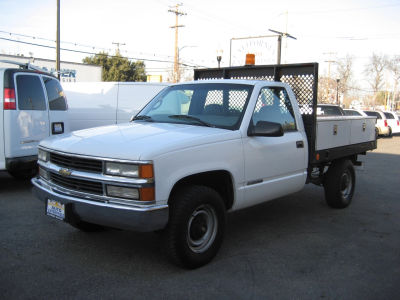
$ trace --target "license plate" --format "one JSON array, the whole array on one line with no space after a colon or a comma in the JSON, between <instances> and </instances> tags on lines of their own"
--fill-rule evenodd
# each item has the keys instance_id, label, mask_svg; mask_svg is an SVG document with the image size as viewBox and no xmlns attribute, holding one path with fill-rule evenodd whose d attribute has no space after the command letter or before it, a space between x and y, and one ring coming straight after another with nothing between
<instances>
[{"instance_id":1,"label":"license plate","mask_svg":"<svg viewBox=\"0 0 400 300\"><path fill-rule=\"evenodd\" d=\"M47 200L46 213L47 215L58 219L60 220L64 220L65 218L65 205L59 202L54 200L49 199Z\"/></svg>"}]
</instances>

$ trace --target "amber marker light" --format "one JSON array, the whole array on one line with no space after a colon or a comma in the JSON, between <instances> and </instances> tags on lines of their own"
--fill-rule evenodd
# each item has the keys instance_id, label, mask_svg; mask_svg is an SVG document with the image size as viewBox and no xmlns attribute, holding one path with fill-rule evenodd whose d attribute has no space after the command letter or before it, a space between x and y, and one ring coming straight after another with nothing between
<instances>
[{"instance_id":1,"label":"amber marker light","mask_svg":"<svg viewBox=\"0 0 400 300\"><path fill-rule=\"evenodd\" d=\"M143 201L154 201L155 199L155 188L153 187L150 187L146 188L141 188L139 189L140 193L140 200Z\"/></svg>"},{"instance_id":2,"label":"amber marker light","mask_svg":"<svg viewBox=\"0 0 400 300\"><path fill-rule=\"evenodd\" d=\"M139 168L139 177L142 178L152 178L154 177L153 166L152 164L146 164L144 165L140 165Z\"/></svg>"}]
</instances>

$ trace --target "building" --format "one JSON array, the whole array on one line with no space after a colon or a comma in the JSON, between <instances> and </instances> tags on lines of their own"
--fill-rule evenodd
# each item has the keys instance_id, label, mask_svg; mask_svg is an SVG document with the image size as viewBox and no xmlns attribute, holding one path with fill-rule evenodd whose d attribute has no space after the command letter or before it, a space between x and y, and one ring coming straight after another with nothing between
<instances>
[{"instance_id":1,"label":"building","mask_svg":"<svg viewBox=\"0 0 400 300\"><path fill-rule=\"evenodd\" d=\"M60 61L60 68L61 69L60 80L62 82L97 82L102 81L102 68L101 66L85 64L81 63L70 62L66 62ZM56 61L52 60L39 58L19 56L0 54L0 68L5 67L15 67L15 65L8 63L3 61L12 61L20 63L30 63L35 66L39 67L49 72L55 72Z\"/></svg>"}]
</instances>

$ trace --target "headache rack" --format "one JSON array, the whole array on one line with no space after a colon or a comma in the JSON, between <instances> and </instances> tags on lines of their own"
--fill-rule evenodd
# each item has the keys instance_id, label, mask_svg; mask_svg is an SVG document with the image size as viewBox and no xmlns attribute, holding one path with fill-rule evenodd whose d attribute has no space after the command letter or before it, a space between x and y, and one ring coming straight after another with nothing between
<instances>
[{"instance_id":1,"label":"headache rack","mask_svg":"<svg viewBox=\"0 0 400 300\"><path fill-rule=\"evenodd\" d=\"M271 65L250 65L237 67L198 69L194 69L194 80L225 79L258 80L287 83L292 88L299 106L308 139L309 155L309 161L313 160L315 148L316 130L316 118L318 78L318 63L303 63L299 64Z\"/></svg>"}]
</instances>

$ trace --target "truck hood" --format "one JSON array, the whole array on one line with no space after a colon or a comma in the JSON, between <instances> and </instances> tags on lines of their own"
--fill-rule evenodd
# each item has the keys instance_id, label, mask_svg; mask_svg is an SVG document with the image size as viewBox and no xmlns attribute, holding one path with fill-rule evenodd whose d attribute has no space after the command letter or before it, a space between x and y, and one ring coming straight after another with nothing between
<instances>
[{"instance_id":1,"label":"truck hood","mask_svg":"<svg viewBox=\"0 0 400 300\"><path fill-rule=\"evenodd\" d=\"M227 140L236 139L240 138L240 132L222 129L182 124L133 122L135 123L129 123L99 127L76 131L59 136L54 136L41 142L40 145L46 148L72 154L79 154L88 156L108 158L132 160L151 160L162 154L209 143L215 143Z\"/></svg>"}]
</instances>

